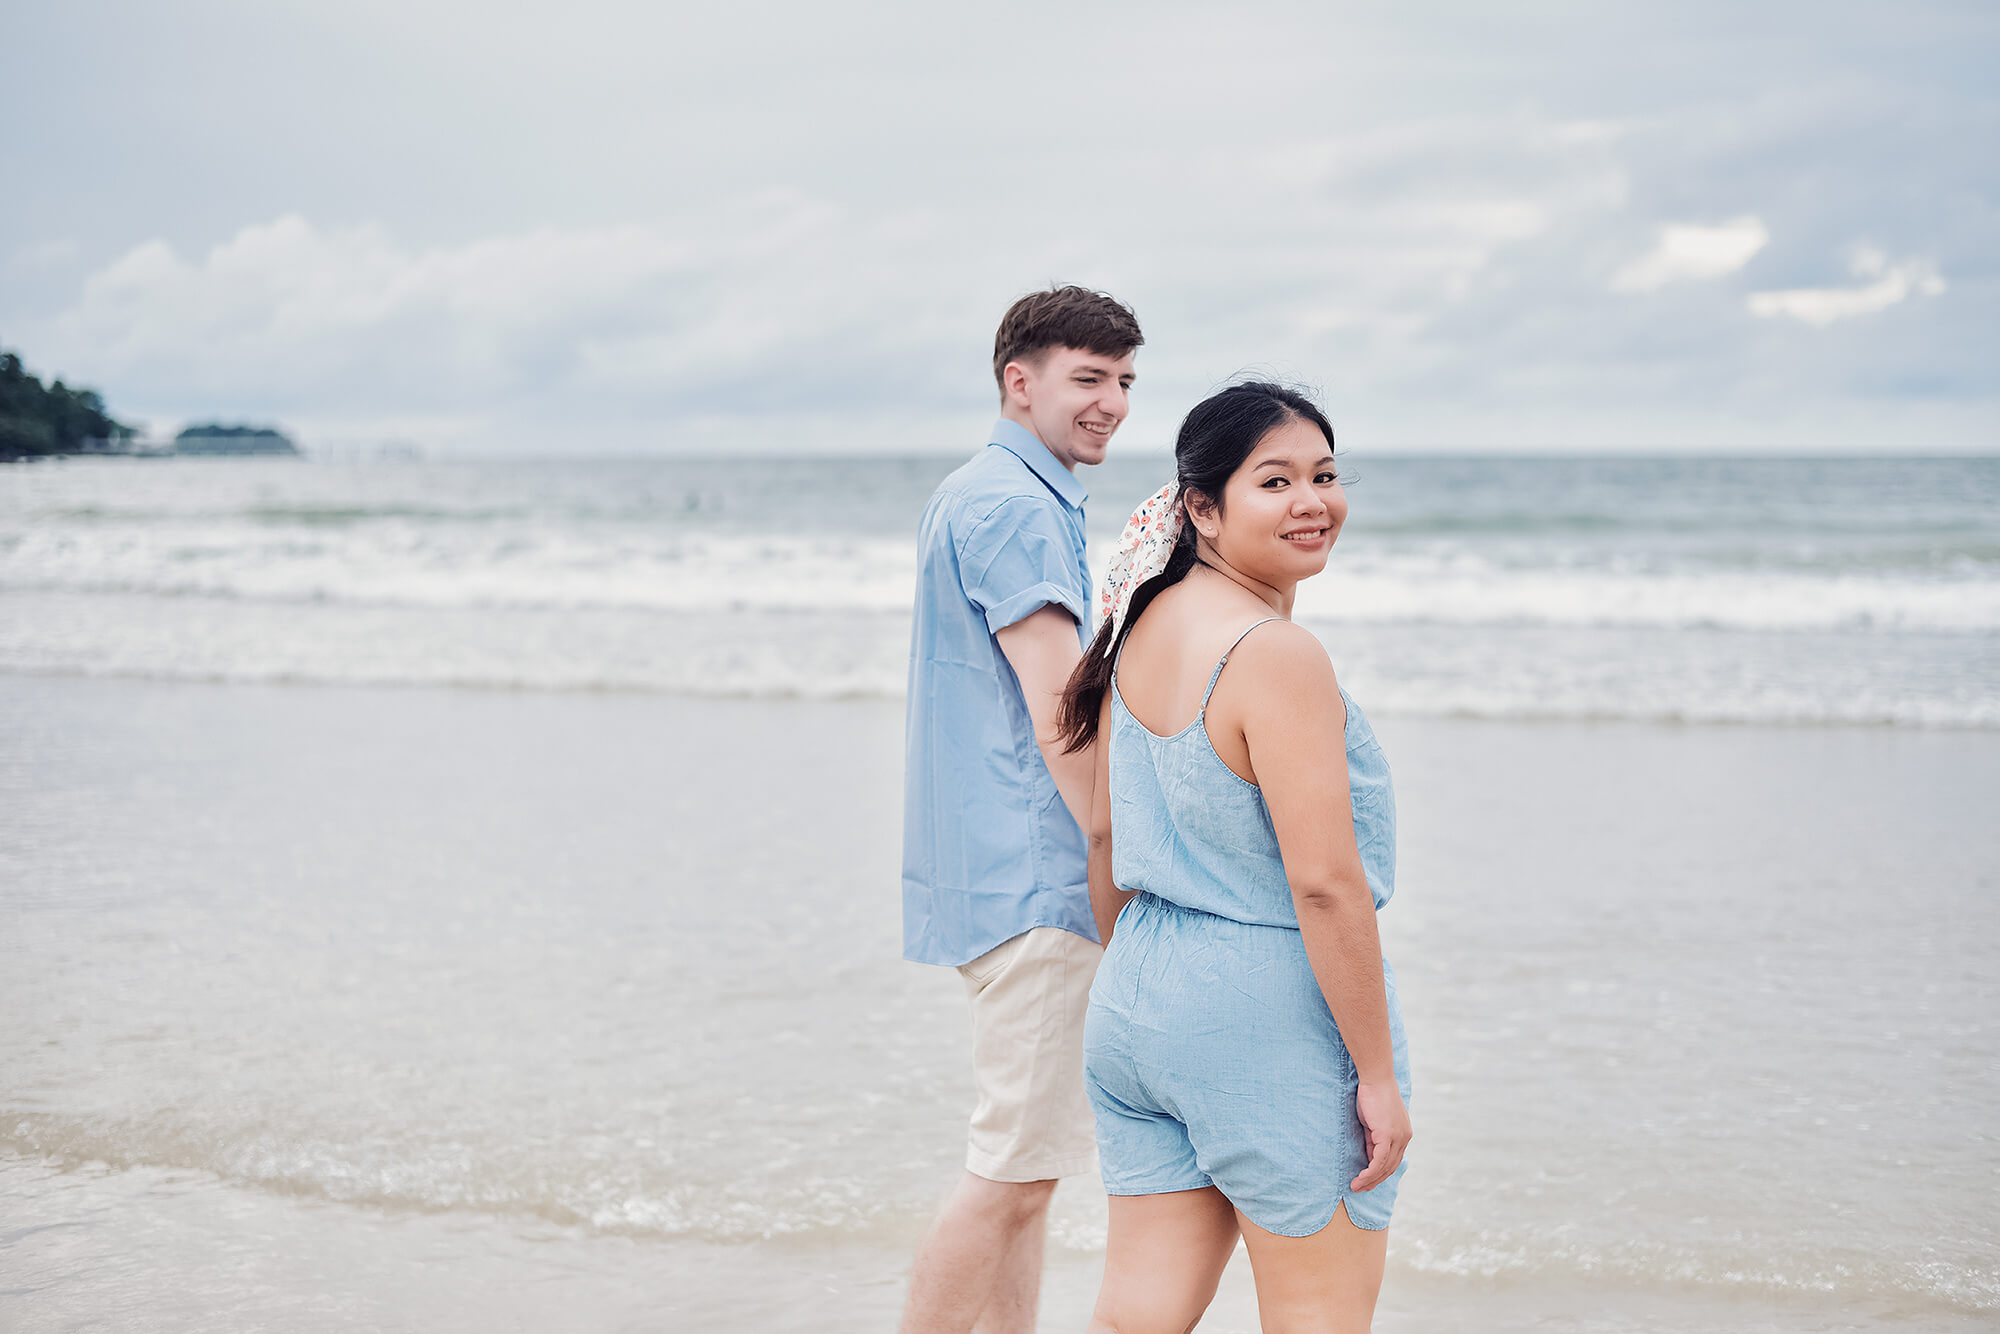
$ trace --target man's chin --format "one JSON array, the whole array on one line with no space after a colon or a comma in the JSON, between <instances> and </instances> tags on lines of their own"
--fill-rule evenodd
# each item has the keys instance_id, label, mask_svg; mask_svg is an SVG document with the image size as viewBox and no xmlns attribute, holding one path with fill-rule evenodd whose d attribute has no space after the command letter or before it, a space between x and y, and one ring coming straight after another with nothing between
<instances>
[{"instance_id":1,"label":"man's chin","mask_svg":"<svg viewBox=\"0 0 2000 1334\"><path fill-rule=\"evenodd\" d=\"M1095 436L1079 432L1071 438L1071 453L1076 462L1083 465L1095 465L1103 462L1108 450L1110 436Z\"/></svg>"}]
</instances>

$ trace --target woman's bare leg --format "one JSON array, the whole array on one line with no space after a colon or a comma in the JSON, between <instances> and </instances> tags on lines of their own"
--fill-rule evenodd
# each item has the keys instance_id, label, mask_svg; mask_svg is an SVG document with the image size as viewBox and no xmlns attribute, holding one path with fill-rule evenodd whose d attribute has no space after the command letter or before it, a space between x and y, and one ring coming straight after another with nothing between
<instances>
[{"instance_id":1,"label":"woman's bare leg","mask_svg":"<svg viewBox=\"0 0 2000 1334\"><path fill-rule=\"evenodd\" d=\"M1327 1226L1309 1237L1288 1237L1265 1231L1239 1212L1235 1217L1251 1257L1263 1334L1368 1334L1385 1269L1387 1232L1363 1229L1351 1224L1342 1205Z\"/></svg>"},{"instance_id":2,"label":"woman's bare leg","mask_svg":"<svg viewBox=\"0 0 2000 1334\"><path fill-rule=\"evenodd\" d=\"M1209 1305L1238 1238L1235 1209L1217 1189L1211 1188L1142 1196L1111 1196L1104 1278L1089 1327L1091 1334L1188 1334Z\"/></svg>"}]
</instances>

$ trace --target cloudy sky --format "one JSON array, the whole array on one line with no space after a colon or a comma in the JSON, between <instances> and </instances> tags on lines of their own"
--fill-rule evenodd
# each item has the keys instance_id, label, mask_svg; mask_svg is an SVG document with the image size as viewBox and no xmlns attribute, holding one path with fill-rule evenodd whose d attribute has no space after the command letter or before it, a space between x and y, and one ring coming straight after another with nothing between
<instances>
[{"instance_id":1,"label":"cloudy sky","mask_svg":"<svg viewBox=\"0 0 2000 1334\"><path fill-rule=\"evenodd\" d=\"M1162 444L1189 403L1237 371L1262 370L1319 386L1349 447L1489 449L2000 449L2000 8L1988 3L1455 3L879 5L317 0L11 5L0 44L0 339L38 371L97 386L124 416L167 430L194 416L281 421L313 443L409 438L444 453L962 449L992 416L991 329L1012 297L1055 279L1105 288L1134 305L1149 336L1128 443Z\"/></svg>"}]
</instances>

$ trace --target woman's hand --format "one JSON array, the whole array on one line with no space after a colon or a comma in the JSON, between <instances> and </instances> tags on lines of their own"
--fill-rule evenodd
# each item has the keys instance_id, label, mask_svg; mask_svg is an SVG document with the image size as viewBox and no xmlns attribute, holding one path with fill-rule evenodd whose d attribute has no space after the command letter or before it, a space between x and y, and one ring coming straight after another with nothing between
<instances>
[{"instance_id":1,"label":"woman's hand","mask_svg":"<svg viewBox=\"0 0 2000 1334\"><path fill-rule=\"evenodd\" d=\"M1393 1081L1361 1083L1357 1091L1356 1112L1365 1134L1369 1155L1367 1167L1351 1181L1351 1188L1358 1192L1368 1191L1388 1178L1401 1163L1413 1133L1409 1116L1398 1087Z\"/></svg>"}]
</instances>

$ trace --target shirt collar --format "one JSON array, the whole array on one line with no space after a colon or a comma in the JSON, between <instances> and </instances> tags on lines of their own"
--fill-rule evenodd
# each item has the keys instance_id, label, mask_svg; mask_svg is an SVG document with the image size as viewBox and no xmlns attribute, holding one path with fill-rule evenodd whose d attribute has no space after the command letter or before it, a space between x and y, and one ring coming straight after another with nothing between
<instances>
[{"instance_id":1,"label":"shirt collar","mask_svg":"<svg viewBox=\"0 0 2000 1334\"><path fill-rule=\"evenodd\" d=\"M996 422L989 437L990 443L1005 448L1017 456L1071 509L1081 510L1088 494L1073 472L1063 466L1037 436L1017 423L1003 417Z\"/></svg>"}]
</instances>

